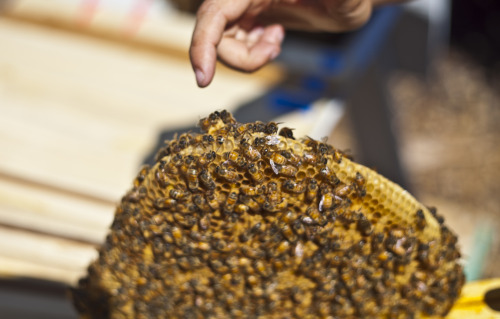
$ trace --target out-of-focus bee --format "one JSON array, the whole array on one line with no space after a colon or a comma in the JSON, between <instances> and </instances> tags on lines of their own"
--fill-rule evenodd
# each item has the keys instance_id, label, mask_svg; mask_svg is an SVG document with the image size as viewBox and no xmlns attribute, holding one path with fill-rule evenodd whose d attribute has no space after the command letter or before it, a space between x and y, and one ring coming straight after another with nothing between
<instances>
[{"instance_id":1,"label":"out-of-focus bee","mask_svg":"<svg viewBox=\"0 0 500 319\"><path fill-rule=\"evenodd\" d=\"M215 191L210 191L210 192L206 194L206 197L207 203L213 211L219 209L220 205L220 202L218 196Z\"/></svg>"},{"instance_id":2,"label":"out-of-focus bee","mask_svg":"<svg viewBox=\"0 0 500 319\"><path fill-rule=\"evenodd\" d=\"M304 160L304 162L311 165L315 165L316 164L318 159L316 154L312 153L305 152L303 156Z\"/></svg>"},{"instance_id":3,"label":"out-of-focus bee","mask_svg":"<svg viewBox=\"0 0 500 319\"><path fill-rule=\"evenodd\" d=\"M305 192L306 190L306 186L304 182L303 181L297 182L296 182L293 180L286 180L283 185L284 189L290 192L299 194Z\"/></svg>"},{"instance_id":4,"label":"out-of-focus bee","mask_svg":"<svg viewBox=\"0 0 500 319\"><path fill-rule=\"evenodd\" d=\"M189 155L185 157L183 162L180 166L180 169L183 174L187 174L187 172L188 170L195 161L195 158L191 155Z\"/></svg>"},{"instance_id":5,"label":"out-of-focus bee","mask_svg":"<svg viewBox=\"0 0 500 319\"><path fill-rule=\"evenodd\" d=\"M245 195L241 195L243 196L240 196L240 201L244 204L249 207L252 212L256 212L260 211L261 208L259 204L249 196Z\"/></svg>"},{"instance_id":6,"label":"out-of-focus bee","mask_svg":"<svg viewBox=\"0 0 500 319\"><path fill-rule=\"evenodd\" d=\"M169 193L170 197L176 200L180 200L187 199L191 194L190 192L177 188L173 188L175 189L171 189Z\"/></svg>"},{"instance_id":7,"label":"out-of-focus bee","mask_svg":"<svg viewBox=\"0 0 500 319\"><path fill-rule=\"evenodd\" d=\"M279 135L284 137L296 140L295 139L293 135L293 129L291 129L287 127L280 128Z\"/></svg>"},{"instance_id":8,"label":"out-of-focus bee","mask_svg":"<svg viewBox=\"0 0 500 319\"><path fill-rule=\"evenodd\" d=\"M323 214L321 213L321 209L317 209L314 207L310 207L306 210L306 214L311 218L313 222L320 226L324 226L327 222L327 220Z\"/></svg>"},{"instance_id":9,"label":"out-of-focus bee","mask_svg":"<svg viewBox=\"0 0 500 319\"><path fill-rule=\"evenodd\" d=\"M356 172L355 181L357 193L362 197L366 195L366 189L365 187L366 181L362 175L358 172Z\"/></svg>"},{"instance_id":10,"label":"out-of-focus bee","mask_svg":"<svg viewBox=\"0 0 500 319\"><path fill-rule=\"evenodd\" d=\"M283 155L278 152L274 152L271 157L271 160L275 163L281 165L285 164L287 160Z\"/></svg>"},{"instance_id":11,"label":"out-of-focus bee","mask_svg":"<svg viewBox=\"0 0 500 319\"><path fill-rule=\"evenodd\" d=\"M240 136L246 133L249 129L250 124L242 124L237 127L235 132L235 136Z\"/></svg>"},{"instance_id":12,"label":"out-of-focus bee","mask_svg":"<svg viewBox=\"0 0 500 319\"><path fill-rule=\"evenodd\" d=\"M307 191L306 196L307 200L312 201L315 199L316 199L318 192L318 187L317 180L315 179L311 179L308 184L307 187Z\"/></svg>"},{"instance_id":13,"label":"out-of-focus bee","mask_svg":"<svg viewBox=\"0 0 500 319\"><path fill-rule=\"evenodd\" d=\"M204 213L208 213L212 210L210 210L210 206L208 206L206 199L201 195L199 194L197 194L193 196L193 203Z\"/></svg>"},{"instance_id":14,"label":"out-of-focus bee","mask_svg":"<svg viewBox=\"0 0 500 319\"><path fill-rule=\"evenodd\" d=\"M199 185L198 175L198 171L194 168L189 168L187 171L186 176L188 183L188 187L190 190L194 190L198 189Z\"/></svg>"},{"instance_id":15,"label":"out-of-focus bee","mask_svg":"<svg viewBox=\"0 0 500 319\"><path fill-rule=\"evenodd\" d=\"M278 186L276 182L270 182L269 184L268 182L267 193L267 200L272 203L277 203L280 199Z\"/></svg>"},{"instance_id":16,"label":"out-of-focus bee","mask_svg":"<svg viewBox=\"0 0 500 319\"><path fill-rule=\"evenodd\" d=\"M320 169L320 175L323 179L331 184L335 185L339 183L340 181L337 177L335 173L326 166Z\"/></svg>"},{"instance_id":17,"label":"out-of-focus bee","mask_svg":"<svg viewBox=\"0 0 500 319\"><path fill-rule=\"evenodd\" d=\"M237 163L240 156L241 155L237 152L235 151L225 152L224 157L225 159L234 163Z\"/></svg>"},{"instance_id":18,"label":"out-of-focus bee","mask_svg":"<svg viewBox=\"0 0 500 319\"><path fill-rule=\"evenodd\" d=\"M175 199L169 198L157 198L154 202L153 204L155 208L160 210L167 209L168 209L175 206L177 202Z\"/></svg>"},{"instance_id":19,"label":"out-of-focus bee","mask_svg":"<svg viewBox=\"0 0 500 319\"><path fill-rule=\"evenodd\" d=\"M253 142L254 147L259 147L265 145L266 139L263 137L256 137L254 140L254 144Z\"/></svg>"},{"instance_id":20,"label":"out-of-focus bee","mask_svg":"<svg viewBox=\"0 0 500 319\"><path fill-rule=\"evenodd\" d=\"M262 171L258 169L258 167L254 164L253 163L248 166L248 171L251 176L254 180L255 182L259 183L263 181L265 176L264 175Z\"/></svg>"},{"instance_id":21,"label":"out-of-focus bee","mask_svg":"<svg viewBox=\"0 0 500 319\"><path fill-rule=\"evenodd\" d=\"M253 196L262 194L263 192L262 188L255 186L242 186L240 189L241 193L248 196Z\"/></svg>"},{"instance_id":22,"label":"out-of-focus bee","mask_svg":"<svg viewBox=\"0 0 500 319\"><path fill-rule=\"evenodd\" d=\"M205 214L199 219L198 224L201 230L207 230L209 228L210 224L210 216L209 214Z\"/></svg>"},{"instance_id":23,"label":"out-of-focus bee","mask_svg":"<svg viewBox=\"0 0 500 319\"><path fill-rule=\"evenodd\" d=\"M209 134L204 134L203 137L203 144L208 144L208 145L212 144L215 140L213 136Z\"/></svg>"},{"instance_id":24,"label":"out-of-focus bee","mask_svg":"<svg viewBox=\"0 0 500 319\"><path fill-rule=\"evenodd\" d=\"M255 122L251 124L248 124L248 126L249 130L253 133L261 132L265 132L266 126L266 124L262 122L258 121Z\"/></svg>"},{"instance_id":25,"label":"out-of-focus bee","mask_svg":"<svg viewBox=\"0 0 500 319\"><path fill-rule=\"evenodd\" d=\"M237 204L234 209L235 212L239 214L243 214L247 213L250 209L250 207L244 204Z\"/></svg>"},{"instance_id":26,"label":"out-of-focus bee","mask_svg":"<svg viewBox=\"0 0 500 319\"><path fill-rule=\"evenodd\" d=\"M237 173L234 169L230 169L222 167L223 166L218 165L215 169L215 173L219 176L226 180L230 182L236 182L238 179L239 178Z\"/></svg>"},{"instance_id":27,"label":"out-of-focus bee","mask_svg":"<svg viewBox=\"0 0 500 319\"><path fill-rule=\"evenodd\" d=\"M273 122L269 122L265 127L264 133L269 134L269 135L276 134L278 130L278 126L277 123Z\"/></svg>"},{"instance_id":28,"label":"out-of-focus bee","mask_svg":"<svg viewBox=\"0 0 500 319\"><path fill-rule=\"evenodd\" d=\"M296 167L300 166L301 162L301 157L293 153L290 153L290 156L287 160L289 164Z\"/></svg>"},{"instance_id":29,"label":"out-of-focus bee","mask_svg":"<svg viewBox=\"0 0 500 319\"><path fill-rule=\"evenodd\" d=\"M169 185L168 179L165 173L162 169L160 169L155 172L155 178L158 183L160 186L160 187L164 188Z\"/></svg>"},{"instance_id":30,"label":"out-of-focus bee","mask_svg":"<svg viewBox=\"0 0 500 319\"><path fill-rule=\"evenodd\" d=\"M267 148L262 148L261 151L262 156L267 157L265 158L269 158L272 154L272 152L269 148L265 147Z\"/></svg>"},{"instance_id":31,"label":"out-of-focus bee","mask_svg":"<svg viewBox=\"0 0 500 319\"><path fill-rule=\"evenodd\" d=\"M217 155L216 155L215 151L210 151L199 157L198 158L197 163L200 168L204 168L215 159Z\"/></svg>"},{"instance_id":32,"label":"out-of-focus bee","mask_svg":"<svg viewBox=\"0 0 500 319\"><path fill-rule=\"evenodd\" d=\"M351 185L340 183L342 184L337 185L337 186L334 191L335 195L339 197L344 197L348 196L352 189L352 187Z\"/></svg>"},{"instance_id":33,"label":"out-of-focus bee","mask_svg":"<svg viewBox=\"0 0 500 319\"><path fill-rule=\"evenodd\" d=\"M234 191L233 191L228 194L224 207L224 213L229 214L233 212L234 210L235 205L238 199L238 193Z\"/></svg>"},{"instance_id":34,"label":"out-of-focus bee","mask_svg":"<svg viewBox=\"0 0 500 319\"><path fill-rule=\"evenodd\" d=\"M212 178L208 170L204 169L200 172L199 179L202 183L207 189L212 190L216 188L216 186L215 182Z\"/></svg>"},{"instance_id":35,"label":"out-of-focus bee","mask_svg":"<svg viewBox=\"0 0 500 319\"><path fill-rule=\"evenodd\" d=\"M318 206L319 211L322 212L331 208L333 204L333 198L332 194L328 193L326 193L322 195Z\"/></svg>"},{"instance_id":36,"label":"out-of-focus bee","mask_svg":"<svg viewBox=\"0 0 500 319\"><path fill-rule=\"evenodd\" d=\"M140 171L136 177L133 183L135 188L141 185L145 178L150 168L149 165L146 165L142 166Z\"/></svg>"},{"instance_id":37,"label":"out-of-focus bee","mask_svg":"<svg viewBox=\"0 0 500 319\"><path fill-rule=\"evenodd\" d=\"M220 119L220 113L217 111L216 111L212 113L207 117L203 118L198 122L198 126L200 127L202 131L207 132L211 128L209 127L215 126Z\"/></svg>"},{"instance_id":38,"label":"out-of-focus bee","mask_svg":"<svg viewBox=\"0 0 500 319\"><path fill-rule=\"evenodd\" d=\"M278 166L278 168L279 174L290 177L294 177L297 173L297 168L293 166L289 165L280 165L282 166Z\"/></svg>"},{"instance_id":39,"label":"out-of-focus bee","mask_svg":"<svg viewBox=\"0 0 500 319\"><path fill-rule=\"evenodd\" d=\"M222 135L218 135L216 138L216 140L217 144L221 145L224 144L225 140L225 139Z\"/></svg>"},{"instance_id":40,"label":"out-of-focus bee","mask_svg":"<svg viewBox=\"0 0 500 319\"><path fill-rule=\"evenodd\" d=\"M248 142L245 142L242 144L244 156L245 155L250 161L256 161L260 159L261 158L261 154L260 153L257 149L252 147Z\"/></svg>"},{"instance_id":41,"label":"out-of-focus bee","mask_svg":"<svg viewBox=\"0 0 500 319\"><path fill-rule=\"evenodd\" d=\"M277 212L286 209L288 205L288 202L286 198L282 198L282 200L278 203L276 203L276 204L270 201L265 201L263 205L262 204L262 209L269 212Z\"/></svg>"},{"instance_id":42,"label":"out-of-focus bee","mask_svg":"<svg viewBox=\"0 0 500 319\"><path fill-rule=\"evenodd\" d=\"M192 137L189 133L186 133L181 135L178 141L178 146L180 149L180 150L184 149L191 143Z\"/></svg>"},{"instance_id":43,"label":"out-of-focus bee","mask_svg":"<svg viewBox=\"0 0 500 319\"><path fill-rule=\"evenodd\" d=\"M236 121L232 115L231 113L226 110L222 110L220 113L220 117L222 121L226 124L235 124L236 122Z\"/></svg>"}]
</instances>

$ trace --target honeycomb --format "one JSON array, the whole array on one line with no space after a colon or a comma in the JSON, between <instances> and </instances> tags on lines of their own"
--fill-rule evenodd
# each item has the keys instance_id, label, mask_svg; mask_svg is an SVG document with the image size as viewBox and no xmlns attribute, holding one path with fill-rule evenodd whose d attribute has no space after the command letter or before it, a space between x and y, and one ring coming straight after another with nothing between
<instances>
[{"instance_id":1,"label":"honeycomb","mask_svg":"<svg viewBox=\"0 0 500 319\"><path fill-rule=\"evenodd\" d=\"M420 204L407 191L373 171L352 161L342 152L327 144L308 138L296 140L290 128L279 129L275 122L238 123L227 111L213 113L199 122L203 134L183 134L165 144L152 167L143 167L133 183L133 187L122 199L105 242L99 250L99 257L88 267L88 274L72 290L73 302L83 318L411 318L444 316L457 298L464 281L456 237L445 225L436 211Z\"/></svg>"}]
</instances>

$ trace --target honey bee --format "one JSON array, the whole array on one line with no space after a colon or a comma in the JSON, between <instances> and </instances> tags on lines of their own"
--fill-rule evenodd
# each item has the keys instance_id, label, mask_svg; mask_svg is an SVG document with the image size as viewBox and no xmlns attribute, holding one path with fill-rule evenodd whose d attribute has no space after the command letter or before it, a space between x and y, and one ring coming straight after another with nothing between
<instances>
[{"instance_id":1,"label":"honey bee","mask_svg":"<svg viewBox=\"0 0 500 319\"><path fill-rule=\"evenodd\" d=\"M366 195L366 189L365 187L366 181L362 175L358 172L356 172L355 181L356 189L361 197L362 197Z\"/></svg>"},{"instance_id":2,"label":"honey bee","mask_svg":"<svg viewBox=\"0 0 500 319\"><path fill-rule=\"evenodd\" d=\"M204 213L208 213L210 212L210 208L207 203L206 199L201 195L199 194L197 194L193 196L193 203Z\"/></svg>"},{"instance_id":3,"label":"honey bee","mask_svg":"<svg viewBox=\"0 0 500 319\"><path fill-rule=\"evenodd\" d=\"M169 185L168 179L163 170L160 169L155 172L155 178L159 185L164 188Z\"/></svg>"},{"instance_id":4,"label":"honey bee","mask_svg":"<svg viewBox=\"0 0 500 319\"><path fill-rule=\"evenodd\" d=\"M290 152L290 156L287 160L289 164L296 167L300 166L301 162L301 157L296 155L297 154L291 153Z\"/></svg>"},{"instance_id":5,"label":"honey bee","mask_svg":"<svg viewBox=\"0 0 500 319\"><path fill-rule=\"evenodd\" d=\"M240 154L235 151L225 152L224 157L225 159L234 163L237 163L238 159L239 161Z\"/></svg>"},{"instance_id":6,"label":"honey bee","mask_svg":"<svg viewBox=\"0 0 500 319\"><path fill-rule=\"evenodd\" d=\"M213 136L209 134L204 134L203 137L203 143L205 144L209 144L209 145L213 143L215 140Z\"/></svg>"},{"instance_id":7,"label":"honey bee","mask_svg":"<svg viewBox=\"0 0 500 319\"><path fill-rule=\"evenodd\" d=\"M260 159L261 158L261 154L260 153L257 149L252 147L248 142L245 142L242 144L243 148L243 152L246 157L251 161L256 161Z\"/></svg>"},{"instance_id":8,"label":"honey bee","mask_svg":"<svg viewBox=\"0 0 500 319\"><path fill-rule=\"evenodd\" d=\"M275 163L281 165L285 164L287 160L286 157L280 154L278 153L280 152L274 152L271 157L271 160Z\"/></svg>"},{"instance_id":9,"label":"honey bee","mask_svg":"<svg viewBox=\"0 0 500 319\"><path fill-rule=\"evenodd\" d=\"M250 209L250 207L244 204L239 204L235 207L234 211L239 214L243 214L247 213Z\"/></svg>"},{"instance_id":10,"label":"honey bee","mask_svg":"<svg viewBox=\"0 0 500 319\"><path fill-rule=\"evenodd\" d=\"M168 209L175 206L177 202L175 199L169 198L157 198L154 202L153 204L155 208L161 210Z\"/></svg>"},{"instance_id":11,"label":"honey bee","mask_svg":"<svg viewBox=\"0 0 500 319\"><path fill-rule=\"evenodd\" d=\"M266 125L265 123L258 121L255 122L251 124L247 124L248 126L248 128L252 133L263 132L265 131Z\"/></svg>"},{"instance_id":12,"label":"honey bee","mask_svg":"<svg viewBox=\"0 0 500 319\"><path fill-rule=\"evenodd\" d=\"M220 113L220 119L226 124L235 124L236 122L236 121L232 115L231 113L226 110L222 110Z\"/></svg>"},{"instance_id":13,"label":"honey bee","mask_svg":"<svg viewBox=\"0 0 500 319\"><path fill-rule=\"evenodd\" d=\"M215 151L211 151L209 152L208 152L198 158L197 163L200 168L204 168L216 158L216 154Z\"/></svg>"},{"instance_id":14,"label":"honey bee","mask_svg":"<svg viewBox=\"0 0 500 319\"><path fill-rule=\"evenodd\" d=\"M267 193L267 200L272 203L274 203L278 202L280 198L279 193L278 187L277 183L273 182L271 182L268 184Z\"/></svg>"},{"instance_id":15,"label":"honey bee","mask_svg":"<svg viewBox=\"0 0 500 319\"><path fill-rule=\"evenodd\" d=\"M176 188L172 188L169 193L170 197L176 200L180 200L185 199L188 197L189 197L190 193L181 189Z\"/></svg>"},{"instance_id":16,"label":"honey bee","mask_svg":"<svg viewBox=\"0 0 500 319\"><path fill-rule=\"evenodd\" d=\"M201 129L203 131L207 132L210 128L211 127L217 124L217 123L220 118L220 113L217 111L216 111L212 113L207 117L203 118L199 121L198 125Z\"/></svg>"},{"instance_id":17,"label":"honey bee","mask_svg":"<svg viewBox=\"0 0 500 319\"><path fill-rule=\"evenodd\" d=\"M321 196L321 199L318 206L318 210L321 212L327 210L331 208L333 204L333 197L331 193L326 193Z\"/></svg>"},{"instance_id":18,"label":"honey bee","mask_svg":"<svg viewBox=\"0 0 500 319\"><path fill-rule=\"evenodd\" d=\"M277 123L273 122L270 122L265 126L264 133L271 135L276 134L278 130L278 126Z\"/></svg>"},{"instance_id":19,"label":"honey bee","mask_svg":"<svg viewBox=\"0 0 500 319\"><path fill-rule=\"evenodd\" d=\"M251 196L259 195L263 193L263 192L262 188L258 187L250 186L242 186L240 189L240 190L244 195Z\"/></svg>"},{"instance_id":20,"label":"honey bee","mask_svg":"<svg viewBox=\"0 0 500 319\"><path fill-rule=\"evenodd\" d=\"M182 135L181 136L179 139L178 145L181 150L186 148L187 146L191 144L192 139L193 139L191 135L187 133L186 133Z\"/></svg>"},{"instance_id":21,"label":"honey bee","mask_svg":"<svg viewBox=\"0 0 500 319\"><path fill-rule=\"evenodd\" d=\"M238 199L238 193L234 191L232 191L227 197L226 202L224 208L224 213L229 214L233 212L234 210L235 205Z\"/></svg>"},{"instance_id":22,"label":"honey bee","mask_svg":"<svg viewBox=\"0 0 500 319\"><path fill-rule=\"evenodd\" d=\"M215 182L210 175L210 174L207 169L203 169L200 173L199 178L202 183L207 189L212 190L216 188L216 186Z\"/></svg>"},{"instance_id":23,"label":"honey bee","mask_svg":"<svg viewBox=\"0 0 500 319\"><path fill-rule=\"evenodd\" d=\"M235 132L235 136L239 136L243 135L249 131L251 124L242 124L237 127Z\"/></svg>"},{"instance_id":24,"label":"honey bee","mask_svg":"<svg viewBox=\"0 0 500 319\"><path fill-rule=\"evenodd\" d=\"M336 196L341 197L346 197L351 191L353 186L344 184L340 184L335 188L334 192Z\"/></svg>"},{"instance_id":25,"label":"honey bee","mask_svg":"<svg viewBox=\"0 0 500 319\"><path fill-rule=\"evenodd\" d=\"M293 135L293 129L291 129L287 127L282 127L284 128L281 128L278 134L286 138L295 139Z\"/></svg>"},{"instance_id":26,"label":"honey bee","mask_svg":"<svg viewBox=\"0 0 500 319\"><path fill-rule=\"evenodd\" d=\"M317 163L318 158L317 158L316 154L312 153L307 153L306 151L303 156L304 160L307 164L314 165Z\"/></svg>"},{"instance_id":27,"label":"honey bee","mask_svg":"<svg viewBox=\"0 0 500 319\"><path fill-rule=\"evenodd\" d=\"M249 208L252 212L256 212L260 211L261 207L260 206L254 199L249 196L245 195L241 196L240 197L240 201L244 204L249 207Z\"/></svg>"},{"instance_id":28,"label":"honey bee","mask_svg":"<svg viewBox=\"0 0 500 319\"><path fill-rule=\"evenodd\" d=\"M232 169L228 169L223 167L219 165L215 169L215 173L219 176L230 182L235 182L237 181L239 177L236 171Z\"/></svg>"},{"instance_id":29,"label":"honey bee","mask_svg":"<svg viewBox=\"0 0 500 319\"><path fill-rule=\"evenodd\" d=\"M289 165L283 165L278 167L279 174L290 177L294 177L295 176L297 172L297 168L293 166Z\"/></svg>"},{"instance_id":30,"label":"honey bee","mask_svg":"<svg viewBox=\"0 0 500 319\"><path fill-rule=\"evenodd\" d=\"M306 196L307 200L312 201L317 197L318 191L318 187L317 180L315 179L311 179L308 184Z\"/></svg>"},{"instance_id":31,"label":"honey bee","mask_svg":"<svg viewBox=\"0 0 500 319\"><path fill-rule=\"evenodd\" d=\"M336 185L341 181L337 178L336 174L327 167L325 165L320 171L320 177L321 175L323 179L331 184Z\"/></svg>"},{"instance_id":32,"label":"honey bee","mask_svg":"<svg viewBox=\"0 0 500 319\"><path fill-rule=\"evenodd\" d=\"M263 203L262 208L263 209L266 211L273 213L278 212L287 208L288 206L288 201L286 198L282 198L280 202L276 204L271 203L273 202L267 201Z\"/></svg>"},{"instance_id":33,"label":"honey bee","mask_svg":"<svg viewBox=\"0 0 500 319\"><path fill-rule=\"evenodd\" d=\"M298 194L302 193L306 191L306 186L304 182L303 181L297 182L296 182L292 180L286 180L283 185L284 189L293 193L297 193Z\"/></svg>"},{"instance_id":34,"label":"honey bee","mask_svg":"<svg viewBox=\"0 0 500 319\"><path fill-rule=\"evenodd\" d=\"M320 226L324 226L327 222L327 220L323 214L321 213L321 209L319 209L319 210L314 207L309 207L306 212L307 215L311 218L314 223Z\"/></svg>"},{"instance_id":35,"label":"honey bee","mask_svg":"<svg viewBox=\"0 0 500 319\"><path fill-rule=\"evenodd\" d=\"M137 187L141 185L144 180L149 170L149 165L146 165L142 166L140 171L134 181L134 187Z\"/></svg>"},{"instance_id":36,"label":"honey bee","mask_svg":"<svg viewBox=\"0 0 500 319\"><path fill-rule=\"evenodd\" d=\"M213 211L219 209L220 205L218 196L215 191L211 191L207 194L206 195L206 199L207 203Z\"/></svg>"},{"instance_id":37,"label":"honey bee","mask_svg":"<svg viewBox=\"0 0 500 319\"><path fill-rule=\"evenodd\" d=\"M197 170L193 168L189 168L187 171L186 175L188 183L188 188L192 190L198 189L199 185L198 175L198 171Z\"/></svg>"},{"instance_id":38,"label":"honey bee","mask_svg":"<svg viewBox=\"0 0 500 319\"><path fill-rule=\"evenodd\" d=\"M225 141L225 139L222 135L218 135L216 139L217 144L222 145Z\"/></svg>"},{"instance_id":39,"label":"honey bee","mask_svg":"<svg viewBox=\"0 0 500 319\"><path fill-rule=\"evenodd\" d=\"M254 180L255 182L259 183L263 181L264 179L264 175L262 171L260 171L256 165L252 163L248 167L248 171L251 176Z\"/></svg>"}]
</instances>

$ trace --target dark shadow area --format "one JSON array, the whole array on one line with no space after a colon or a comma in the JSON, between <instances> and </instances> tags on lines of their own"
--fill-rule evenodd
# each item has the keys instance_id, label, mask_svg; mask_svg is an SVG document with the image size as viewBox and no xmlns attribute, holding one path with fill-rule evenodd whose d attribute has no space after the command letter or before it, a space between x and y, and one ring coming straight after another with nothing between
<instances>
[{"instance_id":1,"label":"dark shadow area","mask_svg":"<svg viewBox=\"0 0 500 319\"><path fill-rule=\"evenodd\" d=\"M69 287L61 283L27 278L21 278L17 279L0 279L0 307L1 311L0 316L3 319L75 319L79 317L74 309L69 297Z\"/></svg>"}]
</instances>

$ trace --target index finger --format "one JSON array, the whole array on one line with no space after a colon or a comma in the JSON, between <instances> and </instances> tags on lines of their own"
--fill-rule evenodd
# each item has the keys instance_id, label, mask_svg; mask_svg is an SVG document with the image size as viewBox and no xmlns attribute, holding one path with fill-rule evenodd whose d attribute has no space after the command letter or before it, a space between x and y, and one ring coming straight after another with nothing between
<instances>
[{"instance_id":1,"label":"index finger","mask_svg":"<svg viewBox=\"0 0 500 319\"><path fill-rule=\"evenodd\" d=\"M249 5L249 0L240 0L236 1L228 0L206 0L201 6L198 11L196 24L193 33L190 49L190 57L192 66L195 73L198 86L205 87L212 81L215 71L215 66L217 58L217 47L221 40L225 29L228 23L236 20L244 14Z\"/></svg>"}]
</instances>

